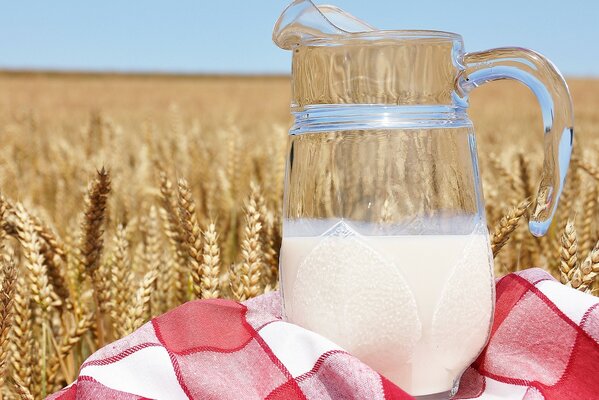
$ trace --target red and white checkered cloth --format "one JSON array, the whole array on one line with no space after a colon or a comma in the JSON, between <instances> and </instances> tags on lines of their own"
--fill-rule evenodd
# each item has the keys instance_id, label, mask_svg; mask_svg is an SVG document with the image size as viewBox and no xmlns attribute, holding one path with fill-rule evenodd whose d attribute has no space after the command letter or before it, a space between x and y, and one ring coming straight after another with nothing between
<instances>
[{"instance_id":1,"label":"red and white checkered cloth","mask_svg":"<svg viewBox=\"0 0 599 400\"><path fill-rule=\"evenodd\" d=\"M330 341L312 332L280 320L280 298L278 293L271 293L241 304L226 300L204 300L189 302L151 321L132 334L96 352L81 367L77 382L48 398L53 399L270 399L412 399L409 395ZM532 269L505 277L497 282L497 305L491 339L485 350L463 377L456 399L519 400L588 400L599 399L599 299L563 286L540 269Z\"/></svg>"}]
</instances>

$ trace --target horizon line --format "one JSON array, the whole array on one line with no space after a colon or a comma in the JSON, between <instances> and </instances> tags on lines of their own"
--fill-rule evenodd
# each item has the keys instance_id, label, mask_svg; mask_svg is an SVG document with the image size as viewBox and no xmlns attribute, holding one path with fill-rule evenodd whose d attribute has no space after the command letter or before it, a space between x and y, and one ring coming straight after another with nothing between
<instances>
[{"instance_id":1,"label":"horizon line","mask_svg":"<svg viewBox=\"0 0 599 400\"><path fill-rule=\"evenodd\" d=\"M234 77L239 78L290 78L291 74L272 72L217 72L183 71L144 70L78 69L28 68L4 68L0 67L0 75L24 76L35 75L60 76L83 76L146 77L186 78L230 78Z\"/></svg>"},{"instance_id":2,"label":"horizon line","mask_svg":"<svg viewBox=\"0 0 599 400\"><path fill-rule=\"evenodd\" d=\"M183 78L214 78L214 79L235 77L236 78L290 78L292 73L268 72L235 72L227 71L223 72L205 71L179 71L157 70L130 70L108 69L74 69L42 68L6 68L0 67L0 75L24 75L73 76L97 76L150 77ZM571 74L564 74L565 79L599 79L599 75Z\"/></svg>"}]
</instances>

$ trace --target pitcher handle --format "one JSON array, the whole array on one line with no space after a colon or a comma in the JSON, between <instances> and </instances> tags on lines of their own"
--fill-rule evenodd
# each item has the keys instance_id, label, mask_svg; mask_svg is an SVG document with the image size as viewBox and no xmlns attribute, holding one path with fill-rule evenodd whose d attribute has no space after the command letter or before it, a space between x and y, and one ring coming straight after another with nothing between
<instances>
[{"instance_id":1,"label":"pitcher handle","mask_svg":"<svg viewBox=\"0 0 599 400\"><path fill-rule=\"evenodd\" d=\"M574 136L572 103L568 87L563 77L553 63L540 54L528 49L513 47L507 47L465 54L463 60L465 69L457 76L456 88L459 95L466 98L471 90L487 82L502 79L513 79L523 83L536 95L541 107L544 130L544 145L545 149L543 169L535 206L529 222L529 231L536 236L542 236L547 232L554 216L563 187L570 160Z\"/></svg>"}]
</instances>

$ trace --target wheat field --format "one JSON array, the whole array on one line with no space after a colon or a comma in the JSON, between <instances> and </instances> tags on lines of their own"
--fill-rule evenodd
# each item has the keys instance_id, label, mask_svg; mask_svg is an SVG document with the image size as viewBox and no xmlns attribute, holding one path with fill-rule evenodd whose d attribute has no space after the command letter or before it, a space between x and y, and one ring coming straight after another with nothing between
<instances>
[{"instance_id":1,"label":"wheat field","mask_svg":"<svg viewBox=\"0 0 599 400\"><path fill-rule=\"evenodd\" d=\"M190 77L2 73L0 81L0 399L41 398L75 379L81 361L100 347L131 332L150 318L191 299L224 297L242 300L276 289L286 140L289 123L289 80L285 77ZM541 113L532 94L517 84L501 82L477 90L471 97L471 117L475 123L488 220L497 276L532 266L543 267L568 286L589 292L596 290L599 271L599 210L597 203L599 176L599 80L570 80L575 110L575 150L563 199L549 235L537 240L527 232L529 199L536 190L542 158Z\"/></svg>"}]
</instances>

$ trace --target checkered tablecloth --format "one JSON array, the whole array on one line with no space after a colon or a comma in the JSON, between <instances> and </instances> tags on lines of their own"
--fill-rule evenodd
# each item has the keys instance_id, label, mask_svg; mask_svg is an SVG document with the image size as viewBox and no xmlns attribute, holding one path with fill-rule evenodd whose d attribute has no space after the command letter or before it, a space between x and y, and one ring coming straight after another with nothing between
<instances>
[{"instance_id":1,"label":"checkered tablecloth","mask_svg":"<svg viewBox=\"0 0 599 400\"><path fill-rule=\"evenodd\" d=\"M226 300L204 300L189 302L149 322L134 333L99 350L82 365L76 382L49 399L271 399L412 399L406 393L333 343L316 334L281 320L279 295L276 291L241 304ZM519 400L595 400L599 398L599 299L563 286L541 270L531 269L501 278L497 284L497 303L491 339L485 350L463 376L456 399Z\"/></svg>"}]
</instances>

